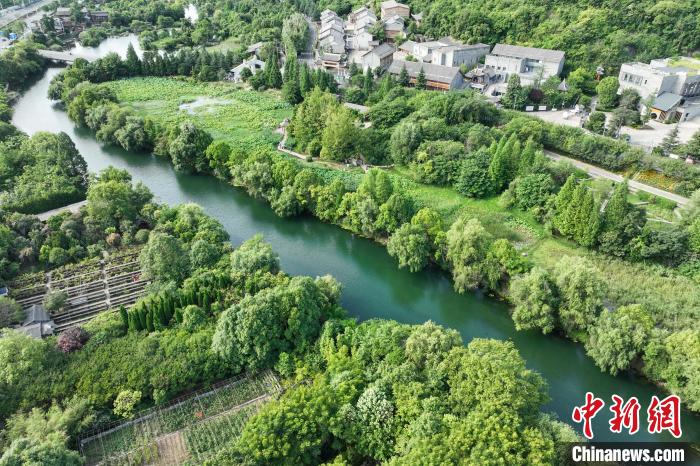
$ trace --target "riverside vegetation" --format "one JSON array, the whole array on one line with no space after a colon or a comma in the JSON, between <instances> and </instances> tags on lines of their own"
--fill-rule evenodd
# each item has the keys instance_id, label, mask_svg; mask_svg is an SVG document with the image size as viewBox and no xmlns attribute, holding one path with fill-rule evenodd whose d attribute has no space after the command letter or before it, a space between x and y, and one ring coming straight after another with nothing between
<instances>
[{"instance_id":1,"label":"riverside vegetation","mask_svg":"<svg viewBox=\"0 0 700 466\"><path fill-rule=\"evenodd\" d=\"M120 418L129 419L141 408L158 405L198 387L246 371L274 369L283 377L284 395L268 403L248 421L240 435L196 445L198 454L214 454L209 464L319 464L325 462L385 461L399 464L415 462L416 458L430 458L430 462L451 462L466 458L479 463L520 463L561 464L564 444L578 439L572 429L540 410L548 395L543 377L528 369L512 343L477 338L464 347L458 333L428 322L422 325L403 325L392 321L374 320L358 324L339 306L341 284L329 276L313 278L282 273L276 253L258 236L232 250L222 226L193 204L173 208L153 203L149 191L132 183L127 173L110 167L91 180L86 208L69 219L86 227L75 233L78 239L96 233L126 237L139 225L133 240L145 243L141 255L142 270L151 282L149 293L131 309L102 314L72 333L40 340L6 329L0 339L0 382L4 430L0 442L3 448L0 464L83 464L74 442L83 430ZM46 224L67 223L60 215ZM92 194L109 194L110 203ZM105 237L97 242L108 248Z\"/></svg>"},{"instance_id":2,"label":"riverside vegetation","mask_svg":"<svg viewBox=\"0 0 700 466\"><path fill-rule=\"evenodd\" d=\"M307 89L290 122L288 145L333 163L360 156L374 164L394 162L392 171L371 170L365 176L357 171L297 162L275 152L270 142L240 148L236 134L221 135L206 114L198 126L166 98L149 110L149 85L180 88L196 85L174 80L125 81L101 84L80 82L102 65L100 61L93 64L78 63L58 77L51 93L60 96L73 120L96 131L99 139L130 149L129 138L138 137L138 147L169 158L178 170L212 174L244 188L253 196L267 200L280 216L310 214L354 232L384 242L401 267L416 271L430 265L450 270L459 292L479 288L506 296L514 303L512 316L518 328L558 332L585 343L588 353L604 371L636 370L683 397L690 409L699 409L696 388L700 378L696 366L700 337L695 325L700 297L697 281L698 199L694 197L679 223L667 224L648 223L643 209L630 202L625 183L600 196L572 167L550 162L541 152L542 146L569 147L567 151L612 167L646 163L640 153L624 143L555 126L496 109L473 93L440 94L406 89L387 76L372 90L371 128L358 129L356 115L320 89ZM225 103L211 111L226 118L227 126L240 127L241 123ZM697 172L683 171L689 188L697 186ZM132 122L134 126L120 142L119 129ZM218 96L226 85L207 85ZM250 93L255 101L272 97ZM286 83L300 75L292 71ZM261 132L272 138L269 127ZM244 106L232 101L232 109Z\"/></svg>"}]
</instances>

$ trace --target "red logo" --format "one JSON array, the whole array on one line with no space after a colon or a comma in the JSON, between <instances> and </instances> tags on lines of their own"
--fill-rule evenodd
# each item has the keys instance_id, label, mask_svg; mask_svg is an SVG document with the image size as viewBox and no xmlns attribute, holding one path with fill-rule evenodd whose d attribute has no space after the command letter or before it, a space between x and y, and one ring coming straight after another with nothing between
<instances>
[{"instance_id":1,"label":"red logo","mask_svg":"<svg viewBox=\"0 0 700 466\"><path fill-rule=\"evenodd\" d=\"M612 395L613 404L610 408L614 415L614 416L609 422L611 432L620 433L623 427L627 429L630 435L635 434L639 429L639 413L641 406L636 397L630 398L627 402L623 404L624 400L617 395Z\"/></svg>"},{"instance_id":2,"label":"red logo","mask_svg":"<svg viewBox=\"0 0 700 466\"><path fill-rule=\"evenodd\" d=\"M661 400L657 396L653 396L647 410L648 432L654 434L668 431L676 438L680 438L682 434L680 418L681 400L677 395L671 395ZM614 416L609 421L610 431L614 433L621 433L624 428L631 435L637 434L640 426L639 417L641 406L636 397L632 397L626 401L618 395L612 395L613 404L609 407ZM592 420L605 405L603 400L594 396L592 392L586 392L585 403L581 406L574 407L572 414L573 421L577 423L583 422L583 434L588 439L593 439Z\"/></svg>"},{"instance_id":3,"label":"red logo","mask_svg":"<svg viewBox=\"0 0 700 466\"><path fill-rule=\"evenodd\" d=\"M652 396L651 402L647 410L648 418L648 433L659 433L667 429L675 438L679 438L682 434L680 422L680 398L675 395L671 395L661 400L656 396Z\"/></svg>"},{"instance_id":4,"label":"red logo","mask_svg":"<svg viewBox=\"0 0 700 466\"><path fill-rule=\"evenodd\" d=\"M605 404L603 400L595 397L592 392L586 392L586 403L582 406L575 407L572 414L572 419L578 423L583 422L584 426L583 431L586 438L592 439L593 437L591 421L602 408Z\"/></svg>"}]
</instances>

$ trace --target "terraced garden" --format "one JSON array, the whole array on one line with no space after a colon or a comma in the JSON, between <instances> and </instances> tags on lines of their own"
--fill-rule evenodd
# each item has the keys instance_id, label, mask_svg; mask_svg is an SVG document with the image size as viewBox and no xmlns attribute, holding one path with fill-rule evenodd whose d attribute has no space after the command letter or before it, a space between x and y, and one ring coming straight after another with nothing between
<instances>
[{"instance_id":1,"label":"terraced garden","mask_svg":"<svg viewBox=\"0 0 700 466\"><path fill-rule=\"evenodd\" d=\"M141 413L134 420L100 427L84 435L79 442L81 451L85 456L89 465L96 464L115 465L120 464L165 464L200 463L224 445L228 444L238 436L246 422L270 396L278 393L280 389L276 376L271 372L267 371L259 374L239 376L175 400L164 406L149 409Z\"/></svg>"},{"instance_id":2,"label":"terraced garden","mask_svg":"<svg viewBox=\"0 0 700 466\"><path fill-rule=\"evenodd\" d=\"M67 304L64 309L52 315L57 332L88 320L98 313L123 305L128 307L143 295L147 281L141 279L140 266L138 260L139 248L129 248L111 255L105 259L93 258L77 264L70 264L46 273L35 273L23 275L10 284L10 294L24 308L41 303L48 291L63 290L68 296Z\"/></svg>"}]
</instances>

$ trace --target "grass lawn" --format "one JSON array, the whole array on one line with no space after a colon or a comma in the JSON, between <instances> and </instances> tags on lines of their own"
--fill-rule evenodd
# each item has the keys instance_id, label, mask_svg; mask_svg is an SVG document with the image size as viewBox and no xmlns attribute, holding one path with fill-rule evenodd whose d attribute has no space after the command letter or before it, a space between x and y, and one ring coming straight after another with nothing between
<instances>
[{"instance_id":1,"label":"grass lawn","mask_svg":"<svg viewBox=\"0 0 700 466\"><path fill-rule=\"evenodd\" d=\"M234 50L241 46L241 42L239 37L230 37L226 39L215 45L207 47L207 51L215 51L226 52L229 50Z\"/></svg>"},{"instance_id":2,"label":"grass lawn","mask_svg":"<svg viewBox=\"0 0 700 466\"><path fill-rule=\"evenodd\" d=\"M261 142L276 143L281 137L273 131L282 120L292 116L292 107L280 99L278 91L268 91L263 93L246 90L235 84L226 82L202 83L182 79L149 77L130 79L106 83L114 90L121 104L132 107L138 114L154 116L160 121L169 122L179 122L191 118L216 139L223 139L230 143L245 147L254 147Z\"/></svg>"}]
</instances>

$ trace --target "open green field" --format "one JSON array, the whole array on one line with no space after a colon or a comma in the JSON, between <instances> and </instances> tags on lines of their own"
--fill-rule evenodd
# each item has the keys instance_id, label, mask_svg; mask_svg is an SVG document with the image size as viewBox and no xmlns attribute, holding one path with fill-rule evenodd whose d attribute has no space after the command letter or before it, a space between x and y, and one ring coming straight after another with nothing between
<instances>
[{"instance_id":1,"label":"open green field","mask_svg":"<svg viewBox=\"0 0 700 466\"><path fill-rule=\"evenodd\" d=\"M144 116L150 115L160 121L177 122L190 119L195 121L216 139L223 139L230 143L245 147L254 147L261 142L276 143L282 136L273 132L282 120L292 116L292 107L280 99L278 91L257 92L243 89L236 84L223 82L203 83L182 79L149 77L123 80L107 83L116 93L120 102Z\"/></svg>"}]
</instances>

